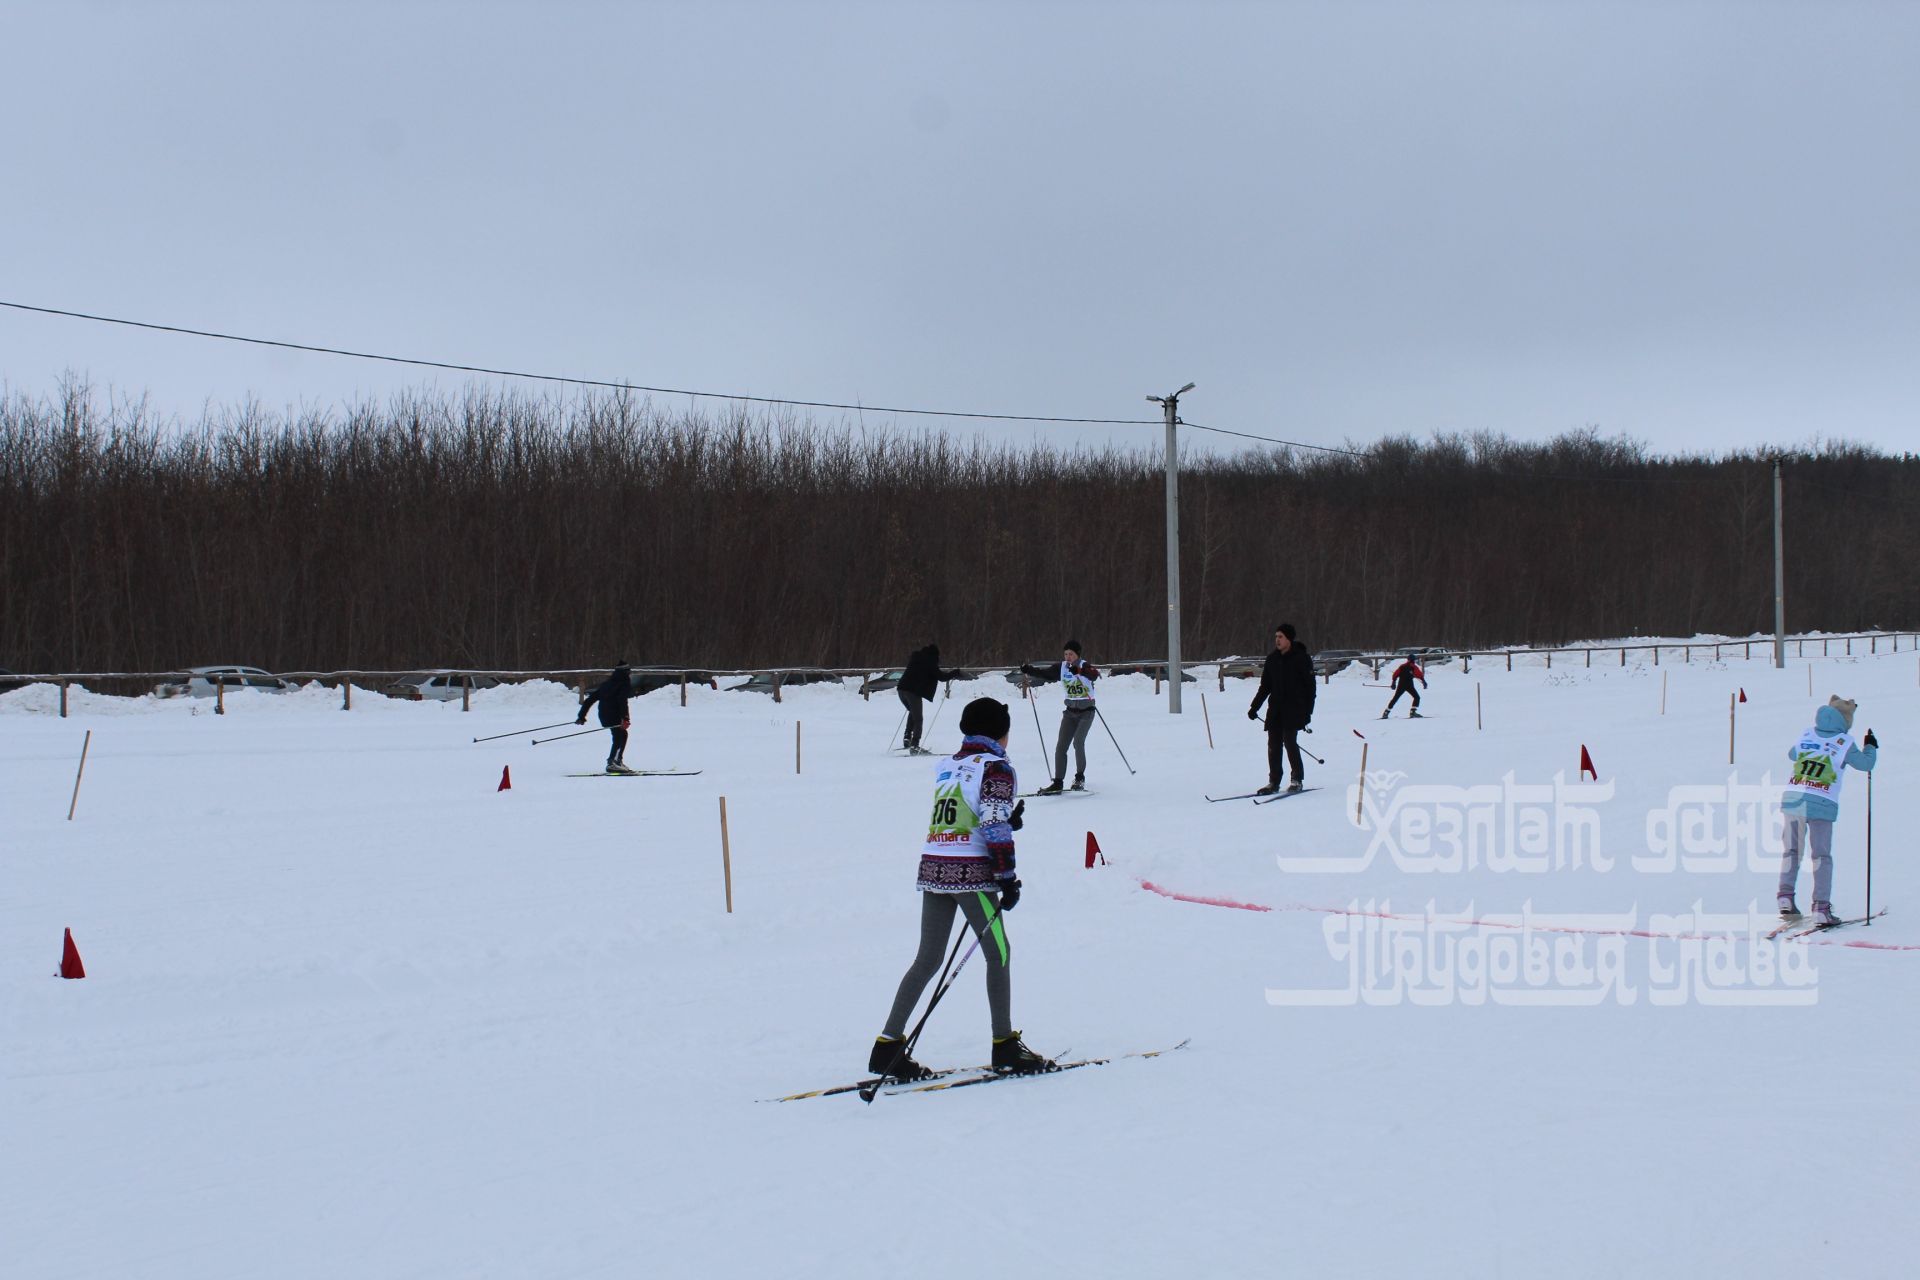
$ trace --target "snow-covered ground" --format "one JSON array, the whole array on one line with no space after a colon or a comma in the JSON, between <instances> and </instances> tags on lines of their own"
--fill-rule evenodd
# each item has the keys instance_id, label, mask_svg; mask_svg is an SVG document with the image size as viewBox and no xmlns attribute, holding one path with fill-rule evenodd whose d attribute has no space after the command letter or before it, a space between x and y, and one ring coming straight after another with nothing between
<instances>
[{"instance_id":1,"label":"snow-covered ground","mask_svg":"<svg viewBox=\"0 0 1920 1280\"><path fill-rule=\"evenodd\" d=\"M761 1099L856 1079L917 935L914 865L929 803L930 761L884 754L898 702L824 688L641 698L630 763L704 769L693 779L568 778L604 758L599 736L539 746L471 738L571 718L573 695L554 685L479 692L474 711L317 691L171 703L76 695L65 721L44 687L0 696L0 1271L9 1277L1320 1275L1599 1276L1913 1274L1920 934L1911 743L1920 664L1907 650L1843 660L1792 663L1436 668L1423 722L1377 719L1388 693L1352 667L1320 691L1308 793L1271 806L1205 801L1264 782L1263 737L1245 716L1251 683L1193 684L1179 719L1140 677L1103 682L1101 704L1137 775L1095 729L1090 796L1031 801L1019 848L1026 895L1011 917L1015 1019L1036 1049L1082 1057L1192 1043L1176 1055L955 1092L773 1103ZM1876 923L1802 942L1767 942L1776 858L1725 829L1768 825L1786 747L1830 692L1853 697L1885 743L1874 799ZM937 1066L984 1061L987 1027L978 956L928 1024L919 1056ZM1836 841L1840 909L1864 906L1867 786L1851 776ZM953 687L1010 698L1023 786L1046 781L1033 715L1004 682ZM718 796L730 814L735 913L723 908ZM1359 730L1370 742L1367 822L1354 825ZM70 926L89 975L53 978ZM75 820L66 814L84 730L94 733ZM1736 770L1728 765L1728 699L1741 688ZM1050 752L1058 689L1039 694ZM958 741L949 704L928 741ZM1083 868L1089 830L1110 862ZM1584 744L1601 784L1577 780Z\"/></svg>"}]
</instances>

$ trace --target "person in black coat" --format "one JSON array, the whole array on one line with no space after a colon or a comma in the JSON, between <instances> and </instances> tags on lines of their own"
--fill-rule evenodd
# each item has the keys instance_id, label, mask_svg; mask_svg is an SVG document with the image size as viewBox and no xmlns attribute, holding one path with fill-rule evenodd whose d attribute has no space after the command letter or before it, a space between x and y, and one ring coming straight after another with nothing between
<instances>
[{"instance_id":1,"label":"person in black coat","mask_svg":"<svg viewBox=\"0 0 1920 1280\"><path fill-rule=\"evenodd\" d=\"M1269 782L1256 793L1270 796L1280 789L1284 764L1291 767L1290 792L1303 789L1304 771L1297 734L1310 723L1316 692L1311 656L1306 646L1297 641L1293 625L1282 622L1274 633L1275 650L1265 660L1260 686L1247 715L1257 721L1263 701L1267 708Z\"/></svg>"},{"instance_id":2,"label":"person in black coat","mask_svg":"<svg viewBox=\"0 0 1920 1280\"><path fill-rule=\"evenodd\" d=\"M581 704L576 724L585 725L588 710L598 704L599 723L611 731L611 748L606 767L607 773L628 774L635 772L624 764L624 749L628 740L630 723L629 702L634 695L630 668L623 658L617 664L607 679L595 688Z\"/></svg>"},{"instance_id":3,"label":"person in black coat","mask_svg":"<svg viewBox=\"0 0 1920 1280\"><path fill-rule=\"evenodd\" d=\"M919 754L923 723L923 704L934 698L940 684L959 675L959 670L942 670L939 664L940 652L937 643L930 643L910 655L897 686L897 693L907 713L903 748Z\"/></svg>"}]
</instances>

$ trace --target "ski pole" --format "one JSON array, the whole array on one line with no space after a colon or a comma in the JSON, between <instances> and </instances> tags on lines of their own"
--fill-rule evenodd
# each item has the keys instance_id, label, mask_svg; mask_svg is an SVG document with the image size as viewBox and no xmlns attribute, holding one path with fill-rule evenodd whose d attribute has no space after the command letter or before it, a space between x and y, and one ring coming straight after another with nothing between
<instances>
[{"instance_id":1,"label":"ski pole","mask_svg":"<svg viewBox=\"0 0 1920 1280\"><path fill-rule=\"evenodd\" d=\"M1035 721L1036 727L1036 734L1041 744L1041 755L1044 760L1046 753L1046 746L1044 733L1037 710L1037 697L1028 697ZM1029 692L1023 675L1023 696Z\"/></svg>"},{"instance_id":2,"label":"ski pole","mask_svg":"<svg viewBox=\"0 0 1920 1280\"><path fill-rule=\"evenodd\" d=\"M1323 758L1317 756L1310 750L1301 745L1300 749L1304 755L1313 760L1318 764L1324 766L1326 762Z\"/></svg>"},{"instance_id":3,"label":"ski pole","mask_svg":"<svg viewBox=\"0 0 1920 1280\"><path fill-rule=\"evenodd\" d=\"M909 1057L929 1017L946 992L958 978L961 971L979 945L979 936L975 933L970 946L955 967L953 955L958 954L961 940L973 932L962 915L962 930L949 954L940 979L926 1009L898 1050L886 1073L862 1086L859 1091L862 1101L869 1104L891 1076L891 1072L902 1058ZM995 917L989 917L989 927L998 914L996 906Z\"/></svg>"},{"instance_id":4,"label":"ski pole","mask_svg":"<svg viewBox=\"0 0 1920 1280\"><path fill-rule=\"evenodd\" d=\"M1865 923L1871 927L1873 914L1871 907L1871 865L1872 803L1872 774L1869 770L1867 778L1866 833L1866 902Z\"/></svg>"},{"instance_id":5,"label":"ski pole","mask_svg":"<svg viewBox=\"0 0 1920 1280\"><path fill-rule=\"evenodd\" d=\"M1096 705L1095 709L1097 717L1108 734L1116 749L1131 774L1137 773L1130 764L1107 723L1102 712Z\"/></svg>"},{"instance_id":6,"label":"ski pole","mask_svg":"<svg viewBox=\"0 0 1920 1280\"><path fill-rule=\"evenodd\" d=\"M927 732L924 736L930 735L946 702L949 698L950 685L947 690L943 691L940 701L928 723Z\"/></svg>"},{"instance_id":7,"label":"ski pole","mask_svg":"<svg viewBox=\"0 0 1920 1280\"><path fill-rule=\"evenodd\" d=\"M887 750L892 751L894 740L898 739L906 721L908 713L904 708L902 716L896 726L896 728L890 736L889 743Z\"/></svg>"},{"instance_id":8,"label":"ski pole","mask_svg":"<svg viewBox=\"0 0 1920 1280\"><path fill-rule=\"evenodd\" d=\"M547 739L533 739L531 744L536 746L577 736L581 736L606 731L604 727L583 729L573 733L560 735Z\"/></svg>"},{"instance_id":9,"label":"ski pole","mask_svg":"<svg viewBox=\"0 0 1920 1280\"><path fill-rule=\"evenodd\" d=\"M551 729L563 727L577 722L570 721L546 726L483 737L476 737L471 740L475 743L526 734L541 732Z\"/></svg>"}]
</instances>

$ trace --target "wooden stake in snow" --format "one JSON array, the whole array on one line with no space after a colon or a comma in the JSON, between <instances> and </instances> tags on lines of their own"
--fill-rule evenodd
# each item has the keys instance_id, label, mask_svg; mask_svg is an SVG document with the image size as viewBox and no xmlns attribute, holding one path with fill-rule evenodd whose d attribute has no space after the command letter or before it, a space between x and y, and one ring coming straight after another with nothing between
<instances>
[{"instance_id":1,"label":"wooden stake in snow","mask_svg":"<svg viewBox=\"0 0 1920 1280\"><path fill-rule=\"evenodd\" d=\"M1205 724L1208 741L1210 749L1214 749L1214 743L1211 735L1210 724L1210 717L1208 713L1206 701L1203 690L1201 696L1203 711L1203 723Z\"/></svg>"},{"instance_id":2,"label":"wooden stake in snow","mask_svg":"<svg viewBox=\"0 0 1920 1280\"><path fill-rule=\"evenodd\" d=\"M1667 707L1668 672L1663 671L1661 705L1660 715L1665 716Z\"/></svg>"},{"instance_id":3,"label":"wooden stake in snow","mask_svg":"<svg viewBox=\"0 0 1920 1280\"><path fill-rule=\"evenodd\" d=\"M342 683L343 691L343 710L351 711L352 707L352 683L351 679L347 679Z\"/></svg>"},{"instance_id":4,"label":"wooden stake in snow","mask_svg":"<svg viewBox=\"0 0 1920 1280\"><path fill-rule=\"evenodd\" d=\"M1482 705L1481 686L1480 682L1476 682L1476 730L1484 730L1484 725L1482 711Z\"/></svg>"},{"instance_id":5,"label":"wooden stake in snow","mask_svg":"<svg viewBox=\"0 0 1920 1280\"><path fill-rule=\"evenodd\" d=\"M1813 671L1810 663L1807 669L1808 679L1808 695L1812 697L1813 691Z\"/></svg>"},{"instance_id":6,"label":"wooden stake in snow","mask_svg":"<svg viewBox=\"0 0 1920 1280\"><path fill-rule=\"evenodd\" d=\"M1366 784L1367 761L1370 744L1363 739L1363 750L1358 783L1355 820L1356 826L1362 825L1363 815L1364 795Z\"/></svg>"},{"instance_id":7,"label":"wooden stake in snow","mask_svg":"<svg viewBox=\"0 0 1920 1280\"><path fill-rule=\"evenodd\" d=\"M1729 765L1735 764L1735 736L1737 697L1737 692L1730 694L1729 713Z\"/></svg>"},{"instance_id":8,"label":"wooden stake in snow","mask_svg":"<svg viewBox=\"0 0 1920 1280\"><path fill-rule=\"evenodd\" d=\"M802 733L801 722L797 720L795 728L795 767L797 776L802 770Z\"/></svg>"},{"instance_id":9,"label":"wooden stake in snow","mask_svg":"<svg viewBox=\"0 0 1920 1280\"><path fill-rule=\"evenodd\" d=\"M730 915L733 910L728 826L726 797L722 795L719 799L720 829L722 844L726 910Z\"/></svg>"},{"instance_id":10,"label":"wooden stake in snow","mask_svg":"<svg viewBox=\"0 0 1920 1280\"><path fill-rule=\"evenodd\" d=\"M84 767L90 745L91 732L89 728L83 740L83 750L80 759L68 817L69 822L73 819L77 803L77 798L84 772Z\"/></svg>"},{"instance_id":11,"label":"wooden stake in snow","mask_svg":"<svg viewBox=\"0 0 1920 1280\"><path fill-rule=\"evenodd\" d=\"M216 687L216 714L224 715L225 711L224 704L224 696L225 680L223 676L215 675L214 679Z\"/></svg>"}]
</instances>

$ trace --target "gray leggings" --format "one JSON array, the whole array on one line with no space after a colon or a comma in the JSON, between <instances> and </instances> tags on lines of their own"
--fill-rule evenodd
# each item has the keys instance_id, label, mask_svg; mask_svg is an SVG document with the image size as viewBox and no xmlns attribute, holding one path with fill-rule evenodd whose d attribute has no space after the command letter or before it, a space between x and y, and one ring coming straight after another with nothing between
<instances>
[{"instance_id":1,"label":"gray leggings","mask_svg":"<svg viewBox=\"0 0 1920 1280\"><path fill-rule=\"evenodd\" d=\"M1808 819L1802 814L1786 813L1783 832L1784 852L1778 892L1783 895L1793 894L1801 862L1803 847L1810 843L1813 868L1813 895L1811 901L1815 903L1830 903L1833 868L1831 853L1833 821Z\"/></svg>"},{"instance_id":2,"label":"gray leggings","mask_svg":"<svg viewBox=\"0 0 1920 1280\"><path fill-rule=\"evenodd\" d=\"M1071 743L1074 750L1076 763L1075 778L1084 778L1086 770L1086 755L1085 742L1096 715L1094 706L1079 708L1068 706L1063 712L1056 745L1053 780L1064 781L1068 748Z\"/></svg>"},{"instance_id":3,"label":"gray leggings","mask_svg":"<svg viewBox=\"0 0 1920 1280\"><path fill-rule=\"evenodd\" d=\"M993 1036L1001 1039L1014 1033L1010 1018L1010 948L998 907L989 894L977 892L960 894L924 892L919 952L901 981L883 1032L889 1039L904 1037L907 1020L929 982L937 975L944 960L956 909L962 912L979 939L979 946L986 969L986 983Z\"/></svg>"}]
</instances>

